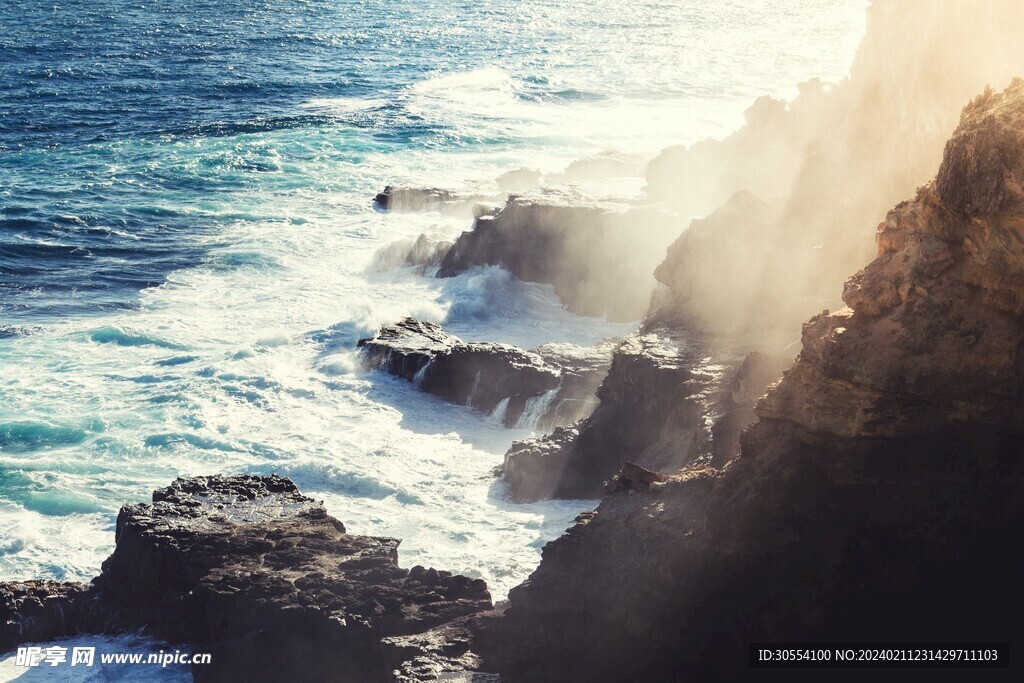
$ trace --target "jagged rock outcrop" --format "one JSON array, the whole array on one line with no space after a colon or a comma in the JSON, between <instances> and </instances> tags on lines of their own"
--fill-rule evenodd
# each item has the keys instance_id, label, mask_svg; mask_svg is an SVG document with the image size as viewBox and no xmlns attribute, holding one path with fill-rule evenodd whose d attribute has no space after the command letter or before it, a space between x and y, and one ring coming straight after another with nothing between
<instances>
[{"instance_id":1,"label":"jagged rock outcrop","mask_svg":"<svg viewBox=\"0 0 1024 683\"><path fill-rule=\"evenodd\" d=\"M694 292L687 289L686 273L708 255L702 249L690 252L673 248L655 272L666 288L654 298L640 332L617 347L608 374L598 390L599 405L590 417L569 429L557 430L549 435L514 443L504 458L503 472L514 500L527 501L548 498L595 498L601 494L603 482L615 474L626 461L670 473L697 462L720 466L739 453L739 433L754 420L753 404L792 361L785 338L702 333L679 302L697 296L716 299L716 305L723 309L737 302L718 299L715 291ZM709 250L716 244L713 236L741 225L751 226L749 235L736 231L736 249L752 250L748 273L756 271L757 234L764 223L765 204L749 195L739 195L707 219L695 221L688 231L711 236Z\"/></svg>"},{"instance_id":2,"label":"jagged rock outcrop","mask_svg":"<svg viewBox=\"0 0 1024 683\"><path fill-rule=\"evenodd\" d=\"M446 333L436 324L406 318L391 326L382 328L375 337L358 341L363 362L367 367L382 370L416 384L420 389L454 403L465 405L494 416L508 427L519 426L545 430L580 419L590 413L597 404L595 392L609 365L613 343L609 341L590 349L564 344L548 344L528 352L508 344L467 342Z\"/></svg>"},{"instance_id":3,"label":"jagged rock outcrop","mask_svg":"<svg viewBox=\"0 0 1024 683\"><path fill-rule=\"evenodd\" d=\"M522 502L551 498L599 498L605 483L629 460L652 470L674 472L694 462L720 466L739 453L739 432L754 420L753 406L769 383L773 382L788 364L787 358L755 352L745 356L739 352L710 357L701 338L680 339L661 332L632 336L616 349L610 370L598 390L599 403L593 414L579 423L554 430L551 434L515 442L506 453L502 471L513 499Z\"/></svg>"},{"instance_id":4,"label":"jagged rock outcrop","mask_svg":"<svg viewBox=\"0 0 1024 683\"><path fill-rule=\"evenodd\" d=\"M472 230L462 233L442 261L438 277L451 277L477 266L501 265L524 281L551 284L568 310L582 315L606 317L611 320L623 321L639 319L647 307L654 284L651 274L661 258L665 247L681 230L679 217L654 206L639 207L589 199L570 187L512 196L499 213L477 217Z\"/></svg>"},{"instance_id":5,"label":"jagged rock outcrop","mask_svg":"<svg viewBox=\"0 0 1024 683\"><path fill-rule=\"evenodd\" d=\"M753 235L742 220L735 228L712 235L686 231L672 249L707 255L682 274L676 291L695 293L687 308L703 325L723 323L797 332L801 321L838 301L819 301L840 291L843 278L872 260L871 231L892 207L929 179L942 158L943 144L955 128L962 104L990 84L1002 87L1024 68L1024 16L1015 0L971 0L935 3L931 0L874 0L869 8L867 33L857 52L849 78L831 87L815 81L801 85L799 96L789 104L763 97L747 111L747 124L729 138L665 150L649 167L647 175L651 194L680 206L684 213L704 215L743 190L772 205L773 217ZM756 305L762 301L786 302L787 311ZM719 303L732 302L723 310Z\"/></svg>"},{"instance_id":6,"label":"jagged rock outcrop","mask_svg":"<svg viewBox=\"0 0 1024 683\"><path fill-rule=\"evenodd\" d=\"M497 618L480 621L476 645L489 670L500 671L503 681L591 681L762 680L761 673L747 668L747 645L756 642L1021 642L1024 557L1006 549L1024 530L1024 320L1017 291L1024 262L1024 83L1016 82L1004 94L986 93L965 109L936 180L890 213L878 232L878 258L849 281L843 295L850 308L813 318L805 325L799 361L756 407L760 421L743 434L742 456L723 469L695 469L606 497L596 513L583 514L565 536L546 546L537 572L510 594L510 606Z\"/></svg>"},{"instance_id":7,"label":"jagged rock outcrop","mask_svg":"<svg viewBox=\"0 0 1024 683\"><path fill-rule=\"evenodd\" d=\"M747 111L747 125L727 139L667 150L648 167L649 192L686 215L712 213L695 221L674 241L654 274L664 287L655 293L640 332L690 344L705 337L714 338L691 357L697 365L680 364L679 384L704 366L715 368L726 385L740 369L741 350L775 358L752 389L760 393L782 373L803 321L819 311L839 307L843 278L872 260L872 231L891 206L911 193L933 173L963 102L989 82L1005 82L1024 68L1024 17L1013 0L949 2L875 0L870 9L868 26L849 79L831 88L815 81L801 85L800 94L791 104L762 97ZM704 457L700 449L677 449L670 463L657 452L627 451L622 440L591 437L628 431L633 411L625 380L609 375L602 393L602 407L586 422L543 441L514 445L507 457L515 465L507 469L514 496L526 500L552 489L579 492L577 481L588 481L589 491L599 491L598 473L607 478L626 460L671 471ZM652 432L703 430L702 420L715 423L697 443L713 443L718 464L738 453L738 430L754 419L749 401L726 409L706 402L704 417L695 415L692 399L655 411L663 421ZM913 32L913 42L900 38Z\"/></svg>"},{"instance_id":8,"label":"jagged rock outcrop","mask_svg":"<svg viewBox=\"0 0 1024 683\"><path fill-rule=\"evenodd\" d=\"M429 657L409 643L400 652L386 638L424 633L443 624L492 607L485 582L419 566L407 571L397 565L398 540L348 534L341 522L327 514L322 504L302 495L291 481L277 476L216 476L180 479L153 494L153 504L126 505L117 517L116 548L91 586L4 584L0 591L7 620L5 645L85 631L129 631L141 628L157 638L188 644L212 655L212 664L193 667L196 681L391 681L406 657ZM446 648L454 660L473 663L465 642L450 642ZM45 627L25 627L10 635L21 624L39 624L38 614L44 613ZM52 615L61 611L70 617L66 628ZM92 613L88 620L76 618L82 611ZM402 680L436 680L426 675Z\"/></svg>"}]
</instances>

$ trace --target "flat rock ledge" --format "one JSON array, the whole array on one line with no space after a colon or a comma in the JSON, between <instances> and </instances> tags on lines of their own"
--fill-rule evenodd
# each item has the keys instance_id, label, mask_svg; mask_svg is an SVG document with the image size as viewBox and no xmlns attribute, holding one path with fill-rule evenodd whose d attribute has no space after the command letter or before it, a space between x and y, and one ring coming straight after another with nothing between
<instances>
[{"instance_id":1,"label":"flat rock ledge","mask_svg":"<svg viewBox=\"0 0 1024 683\"><path fill-rule=\"evenodd\" d=\"M597 407L597 389L611 364L612 353L619 340L609 339L589 349L567 344L547 344L528 351L508 344L484 342L467 342L447 333L438 325L406 317L393 325L382 328L375 337L358 341L364 367L384 371L413 383L423 391L493 416L508 427L529 428L544 432L586 417Z\"/></svg>"},{"instance_id":2,"label":"flat rock ledge","mask_svg":"<svg viewBox=\"0 0 1024 683\"><path fill-rule=\"evenodd\" d=\"M397 565L398 539L353 535L318 502L303 495L287 478L240 475L182 478L153 494L153 503L125 505L117 517L115 550L91 585L43 581L0 583L0 650L7 651L21 644L86 633L118 633L142 629L148 635L212 654L212 664L192 668L196 681L400 681L475 680L465 668L477 661L470 649L472 639L464 629L439 627L493 607L485 581L421 567L406 570Z\"/></svg>"}]
</instances>

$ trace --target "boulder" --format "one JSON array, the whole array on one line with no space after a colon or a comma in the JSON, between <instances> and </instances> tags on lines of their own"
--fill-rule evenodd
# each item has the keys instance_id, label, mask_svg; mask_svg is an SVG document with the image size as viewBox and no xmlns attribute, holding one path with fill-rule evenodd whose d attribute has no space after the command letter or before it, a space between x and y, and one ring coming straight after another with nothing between
<instances>
[{"instance_id":1,"label":"boulder","mask_svg":"<svg viewBox=\"0 0 1024 683\"><path fill-rule=\"evenodd\" d=\"M0 585L6 619L5 646L81 632L123 632L143 629L152 636L211 654L211 664L193 666L193 676L198 681L395 681L396 656L386 638L423 633L448 622L492 607L484 581L421 567L405 570L397 565L397 539L352 535L316 501L302 495L289 479L240 475L182 478L153 494L153 503L125 505L117 517L116 546L90 589L75 585L44 583ZM411 647L404 652L411 657L428 656Z\"/></svg>"}]
</instances>

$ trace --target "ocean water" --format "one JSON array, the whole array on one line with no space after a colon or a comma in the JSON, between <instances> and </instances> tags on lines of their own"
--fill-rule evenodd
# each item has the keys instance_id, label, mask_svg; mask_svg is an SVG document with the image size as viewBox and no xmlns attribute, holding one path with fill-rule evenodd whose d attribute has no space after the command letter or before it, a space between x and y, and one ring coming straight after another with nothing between
<instances>
[{"instance_id":1,"label":"ocean water","mask_svg":"<svg viewBox=\"0 0 1024 683\"><path fill-rule=\"evenodd\" d=\"M409 314L439 322L464 338L532 345L560 340L586 344L633 328L564 312L549 287L520 283L496 267L445 280L367 270L377 248L428 231L451 236L469 227L468 221L435 215L383 214L372 209L371 198L385 183L488 188L500 173L525 166L556 173L573 160L610 150L650 157L664 146L726 134L742 123L742 112L758 95L793 96L798 82L814 77L833 82L845 76L864 25L865 0L658 0L570 2L566 0L292 0L8 0L0 6L0 574L0 579L90 579L113 546L113 521L121 503L140 501L178 475L230 472L279 473L291 477L356 533L401 537L400 560L481 576L500 599L535 568L541 548L594 501L511 504L491 472L510 443L527 432L504 429L491 418L420 393L407 383L357 367L353 344L379 327Z\"/></svg>"}]
</instances>

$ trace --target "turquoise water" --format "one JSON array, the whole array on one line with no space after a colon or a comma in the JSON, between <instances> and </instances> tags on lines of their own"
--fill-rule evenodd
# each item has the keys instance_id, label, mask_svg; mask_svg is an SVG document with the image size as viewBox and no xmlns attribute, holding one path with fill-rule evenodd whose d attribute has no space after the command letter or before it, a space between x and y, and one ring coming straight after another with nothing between
<instances>
[{"instance_id":1,"label":"turquoise water","mask_svg":"<svg viewBox=\"0 0 1024 683\"><path fill-rule=\"evenodd\" d=\"M451 236L468 227L468 221L433 215L386 215L374 211L369 200L385 183L488 187L499 173L524 166L555 173L573 160L608 149L649 156L664 146L727 133L742 123L742 111L758 95L792 96L800 80L843 78L863 27L864 0L689 2L566 2L294 1L13 0L0 9L0 341L0 579L89 579L112 548L116 509L183 474L274 471L292 477L356 532L402 537L402 564L427 564L486 578L499 598L534 569L540 549L592 501L511 505L490 473L511 441L523 436L469 410L440 402L397 380L357 369L351 349L358 338L406 313L441 322L462 336L530 345L552 341L588 343L632 328L566 314L548 288L520 283L496 268L445 281L366 271L375 250L392 240L430 231Z\"/></svg>"}]
</instances>

